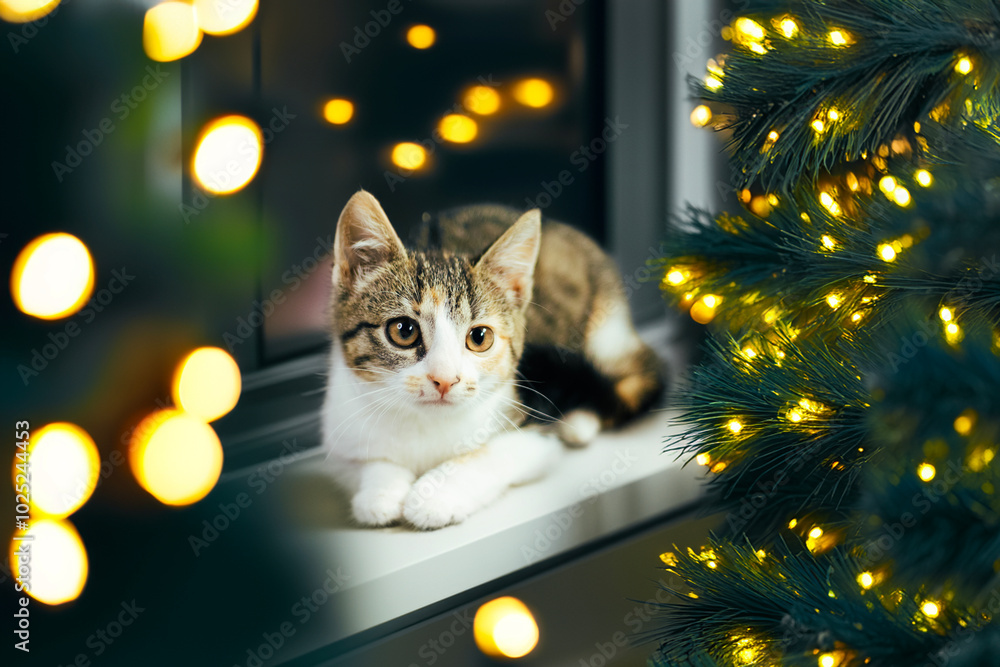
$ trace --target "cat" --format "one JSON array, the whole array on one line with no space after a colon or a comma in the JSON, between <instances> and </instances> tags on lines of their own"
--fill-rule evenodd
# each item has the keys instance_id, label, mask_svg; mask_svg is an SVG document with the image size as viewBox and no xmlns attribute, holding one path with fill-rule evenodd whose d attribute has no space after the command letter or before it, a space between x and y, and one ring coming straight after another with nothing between
<instances>
[{"instance_id":1,"label":"cat","mask_svg":"<svg viewBox=\"0 0 1000 667\"><path fill-rule=\"evenodd\" d=\"M567 225L542 219L538 208L524 213L494 205L471 206L443 213L421 229L415 249L406 249L376 198L362 190L351 197L338 219L333 253L332 326L329 382L321 414L323 444L332 473L350 495L352 516L362 526L381 526L404 522L420 529L433 529L460 522L514 486L538 479L555 464L563 445L584 446L603 429L619 425L649 407L664 388L660 360L635 332L621 280L612 261L590 237ZM552 426L521 426L527 416L553 413L552 399L561 387L569 411ZM536 397L535 408L522 401Z\"/></svg>"}]
</instances>

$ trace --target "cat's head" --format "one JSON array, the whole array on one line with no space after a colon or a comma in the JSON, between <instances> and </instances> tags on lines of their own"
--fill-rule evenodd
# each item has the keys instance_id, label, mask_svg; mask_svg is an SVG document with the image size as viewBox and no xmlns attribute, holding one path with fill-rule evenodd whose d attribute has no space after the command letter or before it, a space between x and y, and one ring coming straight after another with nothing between
<instances>
[{"instance_id":1,"label":"cat's head","mask_svg":"<svg viewBox=\"0 0 1000 667\"><path fill-rule=\"evenodd\" d=\"M339 218L334 249L333 287L334 345L340 344L347 367L383 394L388 406L392 398L398 407L460 406L489 396L513 382L524 344L526 308L531 299L534 271L540 244L540 211L528 211L477 259L445 253L406 250L375 197L361 190L350 199Z\"/></svg>"}]
</instances>

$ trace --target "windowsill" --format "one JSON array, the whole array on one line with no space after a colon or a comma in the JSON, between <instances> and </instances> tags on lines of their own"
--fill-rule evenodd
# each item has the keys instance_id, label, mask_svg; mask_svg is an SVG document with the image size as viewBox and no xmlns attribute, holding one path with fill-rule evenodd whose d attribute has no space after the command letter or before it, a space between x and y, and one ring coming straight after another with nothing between
<instances>
[{"instance_id":1,"label":"windowsill","mask_svg":"<svg viewBox=\"0 0 1000 667\"><path fill-rule=\"evenodd\" d=\"M292 546L297 553L308 554L317 575L328 570L343 572L347 579L311 624L315 629L294 648L303 654L325 647L516 572L674 512L700 498L702 467L687 466L662 452L664 440L678 430L668 409L651 413L620 431L602 434L587 448L565 451L559 464L543 480L511 489L495 503L460 524L427 533L404 526L375 529L357 527L350 522L347 499L326 476L312 470L324 453L314 449L298 456L281 480L283 505L293 528ZM640 332L670 360L673 371L681 367L675 350L663 350L671 328L662 320Z\"/></svg>"}]
</instances>

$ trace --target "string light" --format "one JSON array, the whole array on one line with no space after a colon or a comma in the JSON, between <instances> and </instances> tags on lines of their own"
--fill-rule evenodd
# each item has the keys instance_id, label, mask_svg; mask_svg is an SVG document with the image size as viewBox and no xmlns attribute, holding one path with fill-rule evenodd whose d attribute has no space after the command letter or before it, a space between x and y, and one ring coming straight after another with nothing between
<instances>
[{"instance_id":1,"label":"string light","mask_svg":"<svg viewBox=\"0 0 1000 667\"><path fill-rule=\"evenodd\" d=\"M736 20L734 26L736 30L747 38L758 41L763 40L765 36L764 28L760 24L753 20L745 17L741 17Z\"/></svg>"},{"instance_id":2,"label":"string light","mask_svg":"<svg viewBox=\"0 0 1000 667\"><path fill-rule=\"evenodd\" d=\"M973 68L973 64L970 58L964 56L958 60L954 67L955 71L959 73L964 75L970 73Z\"/></svg>"},{"instance_id":3,"label":"string light","mask_svg":"<svg viewBox=\"0 0 1000 667\"><path fill-rule=\"evenodd\" d=\"M706 466L711 463L711 458L709 453L701 453L696 456L696 463L699 465Z\"/></svg>"},{"instance_id":4,"label":"string light","mask_svg":"<svg viewBox=\"0 0 1000 667\"><path fill-rule=\"evenodd\" d=\"M695 107L690 114L690 120L693 126L701 128L706 126L712 119L712 113L710 108L706 105L702 104Z\"/></svg>"},{"instance_id":5,"label":"string light","mask_svg":"<svg viewBox=\"0 0 1000 667\"><path fill-rule=\"evenodd\" d=\"M922 169L915 172L915 179L920 186L925 187L929 187L933 182L933 178L930 172L926 169Z\"/></svg>"},{"instance_id":6,"label":"string light","mask_svg":"<svg viewBox=\"0 0 1000 667\"><path fill-rule=\"evenodd\" d=\"M905 187L897 186L893 193L893 199L898 206L905 207L911 202L911 196L909 192Z\"/></svg>"},{"instance_id":7,"label":"string light","mask_svg":"<svg viewBox=\"0 0 1000 667\"><path fill-rule=\"evenodd\" d=\"M821 204L832 214L836 216L841 213L841 209L839 205L832 195L828 192L824 191L820 193L819 199Z\"/></svg>"},{"instance_id":8,"label":"string light","mask_svg":"<svg viewBox=\"0 0 1000 667\"><path fill-rule=\"evenodd\" d=\"M842 296L836 293L830 293L826 298L827 303L831 309L837 309L842 302Z\"/></svg>"},{"instance_id":9,"label":"string light","mask_svg":"<svg viewBox=\"0 0 1000 667\"><path fill-rule=\"evenodd\" d=\"M788 527L789 529L793 529L797 526L798 522L796 518L792 518L788 523Z\"/></svg>"},{"instance_id":10,"label":"string light","mask_svg":"<svg viewBox=\"0 0 1000 667\"><path fill-rule=\"evenodd\" d=\"M844 46L848 44L850 40L849 34L842 30L834 30L829 32L828 37L830 42L836 46Z\"/></svg>"},{"instance_id":11,"label":"string light","mask_svg":"<svg viewBox=\"0 0 1000 667\"><path fill-rule=\"evenodd\" d=\"M863 589L867 590L871 588L874 584L874 578L871 572L866 571L858 575L857 580Z\"/></svg>"},{"instance_id":12,"label":"string light","mask_svg":"<svg viewBox=\"0 0 1000 667\"><path fill-rule=\"evenodd\" d=\"M940 606L937 602L928 600L922 603L921 608L922 613L928 617L933 619L938 617L941 610Z\"/></svg>"},{"instance_id":13,"label":"string light","mask_svg":"<svg viewBox=\"0 0 1000 667\"><path fill-rule=\"evenodd\" d=\"M517 83L513 89L513 96L520 103L526 106L534 108L541 108L547 106L553 101L555 94L553 87L549 82L544 79L538 78L528 78Z\"/></svg>"},{"instance_id":14,"label":"string light","mask_svg":"<svg viewBox=\"0 0 1000 667\"><path fill-rule=\"evenodd\" d=\"M463 98L463 104L465 108L473 113L480 115L490 115L496 112L500 107L501 99L499 94L494 90L488 86L474 86L467 90Z\"/></svg>"},{"instance_id":15,"label":"string light","mask_svg":"<svg viewBox=\"0 0 1000 667\"><path fill-rule=\"evenodd\" d=\"M925 482L929 482L935 478L936 470L932 464L926 463L922 463L917 470L917 474L920 479Z\"/></svg>"},{"instance_id":16,"label":"string light","mask_svg":"<svg viewBox=\"0 0 1000 667\"><path fill-rule=\"evenodd\" d=\"M811 124L812 127L817 134L822 134L825 130L825 122L821 119L815 119Z\"/></svg>"},{"instance_id":17,"label":"string light","mask_svg":"<svg viewBox=\"0 0 1000 667\"><path fill-rule=\"evenodd\" d=\"M823 247L829 250L833 250L836 246L836 241L831 236L824 234L821 238L821 242Z\"/></svg>"},{"instance_id":18,"label":"string light","mask_svg":"<svg viewBox=\"0 0 1000 667\"><path fill-rule=\"evenodd\" d=\"M819 667L834 667L836 663L835 656L831 653L825 653L820 656L818 661Z\"/></svg>"},{"instance_id":19,"label":"string light","mask_svg":"<svg viewBox=\"0 0 1000 667\"><path fill-rule=\"evenodd\" d=\"M953 344L959 342L962 337L962 332L959 326L956 322L952 321L947 323L945 327L945 335L948 342Z\"/></svg>"},{"instance_id":20,"label":"string light","mask_svg":"<svg viewBox=\"0 0 1000 667\"><path fill-rule=\"evenodd\" d=\"M441 119L439 123L438 128L442 138L453 143L467 143L472 141L478 135L478 124L470 117L460 114L448 114Z\"/></svg>"},{"instance_id":21,"label":"string light","mask_svg":"<svg viewBox=\"0 0 1000 667\"><path fill-rule=\"evenodd\" d=\"M398 167L411 170L418 170L424 166L427 160L427 154L425 149L421 145L410 142L402 142L395 145L391 152L391 160Z\"/></svg>"},{"instance_id":22,"label":"string light","mask_svg":"<svg viewBox=\"0 0 1000 667\"><path fill-rule=\"evenodd\" d=\"M877 247L879 256L886 262L893 262L896 257L896 251L889 243L883 243Z\"/></svg>"},{"instance_id":23,"label":"string light","mask_svg":"<svg viewBox=\"0 0 1000 667\"><path fill-rule=\"evenodd\" d=\"M711 90L717 90L723 86L723 83L720 79L713 75L708 75L705 79L705 85Z\"/></svg>"},{"instance_id":24,"label":"string light","mask_svg":"<svg viewBox=\"0 0 1000 667\"><path fill-rule=\"evenodd\" d=\"M977 416L977 413L973 410L969 409L960 414L955 420L953 424L954 430L960 435L967 436L971 431Z\"/></svg>"},{"instance_id":25,"label":"string light","mask_svg":"<svg viewBox=\"0 0 1000 667\"><path fill-rule=\"evenodd\" d=\"M744 428L741 422L735 419L733 419L727 423L727 427L732 433L737 434Z\"/></svg>"},{"instance_id":26,"label":"string light","mask_svg":"<svg viewBox=\"0 0 1000 667\"><path fill-rule=\"evenodd\" d=\"M780 24L780 28L785 37L791 39L798 31L798 24L791 18L785 17Z\"/></svg>"},{"instance_id":27,"label":"string light","mask_svg":"<svg viewBox=\"0 0 1000 667\"><path fill-rule=\"evenodd\" d=\"M950 308L946 307L942 307L939 311L939 316L942 321L947 322L951 322L954 318L954 312Z\"/></svg>"},{"instance_id":28,"label":"string light","mask_svg":"<svg viewBox=\"0 0 1000 667\"><path fill-rule=\"evenodd\" d=\"M348 123L352 118L354 114L354 105L350 100L339 98L334 98L327 101L324 106L323 113L324 119L331 124L340 125Z\"/></svg>"},{"instance_id":29,"label":"string light","mask_svg":"<svg viewBox=\"0 0 1000 667\"><path fill-rule=\"evenodd\" d=\"M821 537L824 533L823 529L819 526L815 526L809 531L808 536L811 539L817 539Z\"/></svg>"},{"instance_id":30,"label":"string light","mask_svg":"<svg viewBox=\"0 0 1000 667\"><path fill-rule=\"evenodd\" d=\"M892 176L886 175L879 180L879 189L890 199L897 185L896 179Z\"/></svg>"},{"instance_id":31,"label":"string light","mask_svg":"<svg viewBox=\"0 0 1000 667\"><path fill-rule=\"evenodd\" d=\"M421 50L429 49L436 42L436 34L433 28L427 25L419 24L410 27L406 34L407 41L412 47Z\"/></svg>"}]
</instances>

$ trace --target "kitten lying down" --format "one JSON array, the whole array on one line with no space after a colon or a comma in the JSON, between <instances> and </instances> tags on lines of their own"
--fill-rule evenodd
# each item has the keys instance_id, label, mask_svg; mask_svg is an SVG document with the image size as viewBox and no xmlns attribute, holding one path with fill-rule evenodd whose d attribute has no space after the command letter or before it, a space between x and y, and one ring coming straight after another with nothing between
<instances>
[{"instance_id":1,"label":"kitten lying down","mask_svg":"<svg viewBox=\"0 0 1000 667\"><path fill-rule=\"evenodd\" d=\"M331 472L351 496L352 514L361 525L381 526L402 521L429 530L462 521L513 486L538 479L557 461L562 443L584 446L602 429L616 426L649 406L663 389L659 361L634 331L620 278L612 260L589 238L567 225L542 220L538 209L522 214L499 206L473 206L444 213L422 229L419 249L406 250L375 197L361 190L350 199L339 218L334 249L332 313L334 325L328 389L322 411L323 442ZM564 412L553 428L520 427L528 415L557 415ZM565 404L539 402L537 410L523 403L544 394L563 394Z\"/></svg>"}]
</instances>

